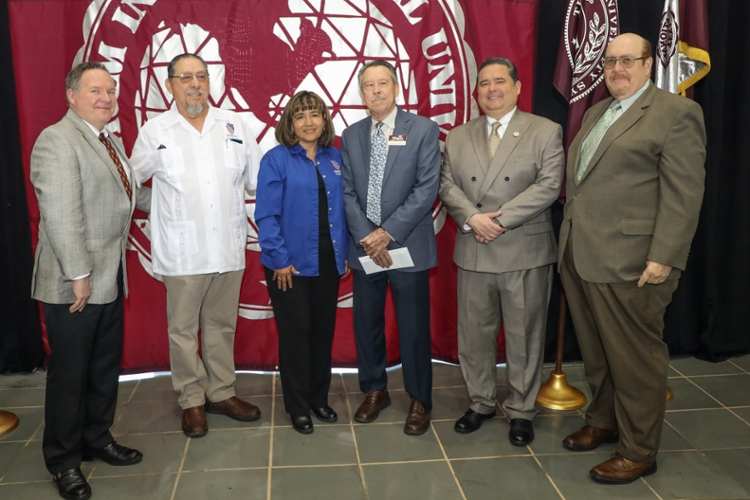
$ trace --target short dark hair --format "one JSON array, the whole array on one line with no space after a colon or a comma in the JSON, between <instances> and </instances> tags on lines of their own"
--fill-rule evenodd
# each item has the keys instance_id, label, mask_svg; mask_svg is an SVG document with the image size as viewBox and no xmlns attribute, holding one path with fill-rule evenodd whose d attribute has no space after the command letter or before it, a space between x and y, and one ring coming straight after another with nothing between
<instances>
[{"instance_id":1,"label":"short dark hair","mask_svg":"<svg viewBox=\"0 0 750 500\"><path fill-rule=\"evenodd\" d=\"M168 66L168 78L170 79L174 77L175 67L176 63L183 59L190 58L194 58L199 60L203 65L208 74L208 69L206 64L204 60L199 56L195 54L191 53L184 53L174 57L170 62Z\"/></svg>"},{"instance_id":2,"label":"short dark hair","mask_svg":"<svg viewBox=\"0 0 750 500\"><path fill-rule=\"evenodd\" d=\"M384 60L373 60L364 64L360 69L358 73L358 80L360 91L364 90L363 89L363 83L362 81L364 72L369 68L374 67L381 66L387 68L390 74L392 81L395 86L398 86L398 77L394 66L390 63Z\"/></svg>"},{"instance_id":3,"label":"short dark hair","mask_svg":"<svg viewBox=\"0 0 750 500\"><path fill-rule=\"evenodd\" d=\"M479 74L481 70L490 65L503 65L507 67L509 71L509 74L512 79L514 84L518 82L519 77L517 68L515 64L510 60L506 58L498 57L491 57L484 60L479 66L477 70L477 78L475 86L478 86L479 80Z\"/></svg>"},{"instance_id":4,"label":"short dark hair","mask_svg":"<svg viewBox=\"0 0 750 500\"><path fill-rule=\"evenodd\" d=\"M109 73L106 67L103 63L96 61L87 61L78 64L67 74L65 82L66 86L66 103L70 104L67 95L67 90L71 90L76 94L80 89L82 76L85 71L92 70L102 70Z\"/></svg>"},{"instance_id":5,"label":"short dark hair","mask_svg":"<svg viewBox=\"0 0 750 500\"><path fill-rule=\"evenodd\" d=\"M317 141L320 146L325 148L331 146L336 135L333 123L328 108L322 99L315 93L308 91L300 91L292 97L285 107L275 131L275 138L281 144L288 147L298 144L299 140L293 132L293 121L294 117L298 112L311 110L320 112L324 121L323 131Z\"/></svg>"}]
</instances>

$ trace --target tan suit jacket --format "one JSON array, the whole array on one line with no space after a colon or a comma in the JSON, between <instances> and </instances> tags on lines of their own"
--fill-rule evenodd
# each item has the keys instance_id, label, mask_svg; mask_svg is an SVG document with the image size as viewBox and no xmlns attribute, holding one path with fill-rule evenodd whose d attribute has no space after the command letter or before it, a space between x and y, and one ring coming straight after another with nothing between
<instances>
[{"instance_id":1,"label":"tan suit jacket","mask_svg":"<svg viewBox=\"0 0 750 500\"><path fill-rule=\"evenodd\" d=\"M669 278L675 279L685 267L691 242L697 226L704 188L704 170L706 137L701 107L692 100L663 91L650 84L642 96L609 127L596 150L580 183L576 183L575 174L582 142L611 103L612 98L606 99L589 109L583 119L581 130L569 148L567 168L567 200L560 234L559 257L561 262L572 223L575 234L573 253L576 268L582 280L600 283L611 283L637 281L645 269L647 259L675 268Z\"/></svg>"},{"instance_id":2,"label":"tan suit jacket","mask_svg":"<svg viewBox=\"0 0 750 500\"><path fill-rule=\"evenodd\" d=\"M476 272L501 273L536 268L556 261L556 246L549 207L559 196L564 170L564 158L561 127L548 119L516 110L494 157L490 157L486 117L482 116L452 130L446 140L440 187L440 198L459 226L454 253L454 262L463 269ZM488 244L477 243L473 231L467 231L462 227L473 214L501 210L500 222L509 230Z\"/></svg>"},{"instance_id":3,"label":"tan suit jacket","mask_svg":"<svg viewBox=\"0 0 750 500\"><path fill-rule=\"evenodd\" d=\"M63 120L43 130L32 149L30 175L37 197L40 214L39 235L32 281L32 297L48 304L69 304L75 301L71 280L89 273L91 295L88 302L92 304L105 304L114 301L118 296L117 274L121 265L127 295L125 255L131 217L135 207L146 211L150 210L150 188L136 189L132 170L129 177L133 196L129 201L116 167L105 147L83 120L69 109ZM120 155L124 168L130 170L122 143L118 138L110 133L109 138Z\"/></svg>"}]
</instances>

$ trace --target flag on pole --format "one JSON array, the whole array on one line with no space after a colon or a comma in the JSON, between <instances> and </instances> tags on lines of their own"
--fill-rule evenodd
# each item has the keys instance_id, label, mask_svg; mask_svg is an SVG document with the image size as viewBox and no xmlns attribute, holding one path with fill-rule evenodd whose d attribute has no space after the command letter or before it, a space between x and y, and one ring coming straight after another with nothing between
<instances>
[{"instance_id":1,"label":"flag on pole","mask_svg":"<svg viewBox=\"0 0 750 500\"><path fill-rule=\"evenodd\" d=\"M565 147L566 151L579 130L586 110L609 95L605 85L603 60L605 51L611 40L619 34L619 15L617 2L610 0L569 0L555 69L554 86L569 102ZM564 186L559 200L564 201L565 191Z\"/></svg>"},{"instance_id":2,"label":"flag on pole","mask_svg":"<svg viewBox=\"0 0 750 500\"><path fill-rule=\"evenodd\" d=\"M655 82L658 87L669 92L686 95L686 91L710 71L710 59L708 49L708 34L706 5L705 0L665 0L656 54Z\"/></svg>"}]
</instances>

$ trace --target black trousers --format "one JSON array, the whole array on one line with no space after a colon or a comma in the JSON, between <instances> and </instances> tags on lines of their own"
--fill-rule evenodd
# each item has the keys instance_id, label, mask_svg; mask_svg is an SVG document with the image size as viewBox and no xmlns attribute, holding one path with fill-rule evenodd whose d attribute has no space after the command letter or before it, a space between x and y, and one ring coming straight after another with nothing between
<instances>
[{"instance_id":1,"label":"black trousers","mask_svg":"<svg viewBox=\"0 0 750 500\"><path fill-rule=\"evenodd\" d=\"M340 276L336 267L335 256L330 238L321 237L319 247L319 275L314 277L293 276L293 287L284 291L278 288L273 280L273 270L266 267L265 272L277 326L279 343L279 364L285 409L292 416L309 415L310 408L320 408L328 405L328 395L331 379L331 354L335 324Z\"/></svg>"},{"instance_id":2,"label":"black trousers","mask_svg":"<svg viewBox=\"0 0 750 500\"><path fill-rule=\"evenodd\" d=\"M114 419L122 354L123 318L122 278L119 274L119 297L110 304L87 304L82 312L69 312L70 304L42 304L48 339L51 351L48 364L45 406L45 426L42 446L46 467L53 474L81 466L82 450L105 447L115 440L109 431Z\"/></svg>"}]
</instances>

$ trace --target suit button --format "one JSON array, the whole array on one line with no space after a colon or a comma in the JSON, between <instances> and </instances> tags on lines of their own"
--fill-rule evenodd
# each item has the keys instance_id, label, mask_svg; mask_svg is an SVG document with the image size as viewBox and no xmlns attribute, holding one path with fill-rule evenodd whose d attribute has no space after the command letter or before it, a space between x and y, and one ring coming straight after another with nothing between
<instances>
[{"instance_id":1,"label":"suit button","mask_svg":"<svg viewBox=\"0 0 750 500\"><path fill-rule=\"evenodd\" d=\"M509 177L505 177L504 179L505 181L509 181L510 180Z\"/></svg>"},{"instance_id":2,"label":"suit button","mask_svg":"<svg viewBox=\"0 0 750 500\"><path fill-rule=\"evenodd\" d=\"M575 197L578 197L580 194L580 192L576 192L575 195Z\"/></svg>"},{"instance_id":3,"label":"suit button","mask_svg":"<svg viewBox=\"0 0 750 500\"><path fill-rule=\"evenodd\" d=\"M474 176L472 176L471 179L471 181L476 181L476 177Z\"/></svg>"},{"instance_id":4,"label":"suit button","mask_svg":"<svg viewBox=\"0 0 750 500\"><path fill-rule=\"evenodd\" d=\"M479 208L483 207L482 206L482 204L480 203L478 203L475 205Z\"/></svg>"}]
</instances>

